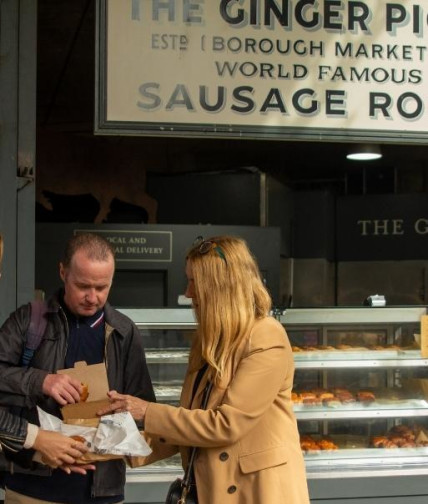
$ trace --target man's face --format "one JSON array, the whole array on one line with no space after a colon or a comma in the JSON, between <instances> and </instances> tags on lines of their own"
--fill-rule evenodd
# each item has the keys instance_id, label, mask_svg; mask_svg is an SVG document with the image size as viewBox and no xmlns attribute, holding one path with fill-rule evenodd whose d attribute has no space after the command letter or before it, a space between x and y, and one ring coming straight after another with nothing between
<instances>
[{"instance_id":1,"label":"man's face","mask_svg":"<svg viewBox=\"0 0 428 504\"><path fill-rule=\"evenodd\" d=\"M89 259L84 250L79 250L74 254L69 267L65 268L61 262L60 267L60 276L64 284L65 293L64 296L64 301L71 313L77 316L92 316L105 305L112 283L114 271L114 260L111 256L105 261L98 261Z\"/></svg>"}]
</instances>

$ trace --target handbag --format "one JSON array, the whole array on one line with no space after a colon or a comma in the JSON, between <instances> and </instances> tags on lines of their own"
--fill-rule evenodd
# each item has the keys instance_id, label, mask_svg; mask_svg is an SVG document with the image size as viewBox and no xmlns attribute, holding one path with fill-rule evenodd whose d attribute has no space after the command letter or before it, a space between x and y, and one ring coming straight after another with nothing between
<instances>
[{"instance_id":1,"label":"handbag","mask_svg":"<svg viewBox=\"0 0 428 504\"><path fill-rule=\"evenodd\" d=\"M190 485L190 492L188 489L183 483L183 478L177 478L170 486L168 492L165 503L168 504L198 504L196 489L195 485Z\"/></svg>"},{"instance_id":2,"label":"handbag","mask_svg":"<svg viewBox=\"0 0 428 504\"><path fill-rule=\"evenodd\" d=\"M193 475L193 464L197 449L196 447L192 447L189 459L189 462L184 475L184 478L178 478L170 485L166 499L165 504L198 504L197 490ZM208 382L204 390L201 406L201 409L205 409L207 404L212 387L212 382ZM192 401L199 383L208 365L205 365L199 372L194 384L192 396Z\"/></svg>"}]
</instances>

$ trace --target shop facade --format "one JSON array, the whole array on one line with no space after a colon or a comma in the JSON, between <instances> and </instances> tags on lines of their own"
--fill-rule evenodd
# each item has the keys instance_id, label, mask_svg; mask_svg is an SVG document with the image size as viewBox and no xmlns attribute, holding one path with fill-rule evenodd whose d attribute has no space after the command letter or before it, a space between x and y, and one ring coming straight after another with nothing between
<instances>
[{"instance_id":1,"label":"shop facade","mask_svg":"<svg viewBox=\"0 0 428 504\"><path fill-rule=\"evenodd\" d=\"M132 114L123 120L114 116L122 106L113 104L113 116L99 107L110 98L102 93L95 116L97 136L86 130L74 136L60 126L47 128L40 124L36 141L36 116L37 6L33 1L2 2L0 48L4 55L0 80L2 107L2 128L0 138L0 220L6 241L5 270L0 287L0 313L2 320L17 306L31 299L35 288L48 293L55 287L55 262L61 246L59 238L80 229L93 229L108 234L118 247L125 247L119 269L117 303L122 308L144 308L150 302L165 308L177 308L182 279L178 278L184 249L197 235L223 231L248 232L249 242L258 246L257 234L269 236L269 246L256 251L258 258L268 257L261 265L278 308L362 305L367 295L384 294L389 304L424 305L427 298L427 197L421 190L417 196L396 194L339 196L332 190L297 190L258 168L258 163L234 162L233 171L225 155L240 143L240 127L232 122L230 138L216 163L207 158L208 169L204 173L186 172L185 166L195 167L192 149L197 147L197 138L212 135L212 143L227 135L227 128L213 128L213 121L199 120L190 124L182 118L167 141L158 133L172 122L162 116L144 130ZM313 501L323 504L334 498L339 502L371 502L419 503L426 499L423 481L427 474L419 467L412 473L410 463L371 478L367 473L356 477L327 478L322 471L309 479ZM159 502L175 470L151 477L149 473L129 473L129 502ZM296 101L302 108L301 122L285 132L279 128L245 127L249 142L272 138L271 152L277 148L275 140L301 134L300 139L308 142L317 137L318 125L306 130L304 124L313 116ZM148 244L150 249L171 249L169 257L143 257L138 239L153 231L162 232L166 242ZM189 109L195 93L177 84L162 101L178 102L174 106ZM325 122L328 113L347 119L341 93L334 93L322 104ZM397 113L400 121L419 110L419 100L411 95L409 108L403 108L407 99L399 94L393 100L401 104ZM179 53L189 43L169 32L166 41L151 35L158 55L162 44L175 44ZM222 18L232 25L242 15L250 25L256 13L225 9ZM419 125L398 139L403 142L424 144L425 130ZM267 109L285 107L270 84L262 96ZM352 138L345 126L322 132L323 139L342 141ZM129 2L133 21L146 19L144 2ZM144 88L141 99L151 108L160 96L153 86ZM206 12L199 9L197 2L186 14L197 27ZM156 295L141 294L132 282L136 274ZM356 10L348 19L362 29L369 18ZM370 140L382 134L358 126L356 136ZM399 11L388 10L390 24L399 30ZM392 132L385 128L382 140L392 142L402 122ZM326 22L334 30L338 21L332 6ZM301 88L304 69L294 66L295 79ZM180 172L167 173L176 156L180 161ZM186 2L174 2L181 20ZM98 2L99 15L103 13L109 2ZM124 239L124 232L133 234L134 243ZM229 167L228 173L219 173L223 162ZM250 124L250 113L239 117ZM424 361L415 366L423 375ZM215 43L238 43L224 38ZM322 45L313 48L319 58ZM380 368L390 369L382 358ZM101 92L94 78L93 89ZM401 360L397 369L407 369ZM388 324L388 316L377 325ZM164 265L174 261L173 270ZM95 44L92 62L95 69ZM208 106L209 89L204 99ZM270 247L277 259L272 261ZM169 242L168 233L176 237Z\"/></svg>"}]
</instances>

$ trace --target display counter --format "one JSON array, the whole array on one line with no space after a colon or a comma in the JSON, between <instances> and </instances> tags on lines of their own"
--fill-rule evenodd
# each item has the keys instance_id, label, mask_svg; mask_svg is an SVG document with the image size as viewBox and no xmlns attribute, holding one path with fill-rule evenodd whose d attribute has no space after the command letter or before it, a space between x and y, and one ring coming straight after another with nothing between
<instances>
[{"instance_id":1,"label":"display counter","mask_svg":"<svg viewBox=\"0 0 428 504\"><path fill-rule=\"evenodd\" d=\"M421 356L419 341L421 317L427 313L426 307L377 307L370 308L290 309L276 316L286 328L292 346L296 369L292 398L300 432L312 502L321 504L329 502L353 504L372 503L418 504L428 500L428 397L425 380L428 376L428 359ZM148 364L158 401L178 405L192 335L196 325L192 309L178 309L120 309L137 324L144 338ZM177 456L146 467L127 470L126 502L163 503L170 482L183 472Z\"/></svg>"}]
</instances>

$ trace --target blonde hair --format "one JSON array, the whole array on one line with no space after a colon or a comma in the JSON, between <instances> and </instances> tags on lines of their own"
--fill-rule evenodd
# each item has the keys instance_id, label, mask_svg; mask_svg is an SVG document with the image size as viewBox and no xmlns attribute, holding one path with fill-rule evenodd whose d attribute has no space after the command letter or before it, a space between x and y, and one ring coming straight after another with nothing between
<instances>
[{"instance_id":1,"label":"blonde hair","mask_svg":"<svg viewBox=\"0 0 428 504\"><path fill-rule=\"evenodd\" d=\"M263 283L257 263L244 240L233 236L216 236L198 243L191 248L186 258L192 270L197 305L195 311L198 322L197 336L190 359L190 369L201 366L201 359L206 361L210 368L211 376L218 385L223 376L228 358L232 356L241 342L249 332L255 321L268 315L271 308L271 298Z\"/></svg>"}]
</instances>

